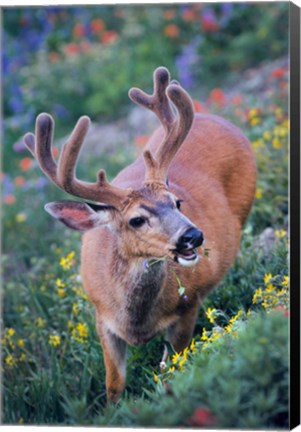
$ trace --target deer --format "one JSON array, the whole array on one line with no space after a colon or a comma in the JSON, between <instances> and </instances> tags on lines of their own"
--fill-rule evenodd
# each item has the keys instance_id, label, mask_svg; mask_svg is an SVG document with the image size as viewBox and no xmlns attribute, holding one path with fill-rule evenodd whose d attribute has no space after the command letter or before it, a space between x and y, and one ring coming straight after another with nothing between
<instances>
[{"instance_id":1,"label":"deer","mask_svg":"<svg viewBox=\"0 0 301 432\"><path fill-rule=\"evenodd\" d=\"M40 113L36 119L35 134L27 133L24 137L25 144L37 161L41 169L50 180L65 192L82 200L62 200L45 204L45 210L68 227L82 232L81 273L84 290L94 306L97 331L104 355L107 402L117 403L120 399L126 384L126 359L127 347L146 343L157 335L164 333L166 341L178 352L184 351L192 338L199 309L204 299L219 283L233 263L239 249L242 229L251 209L256 186L256 163L250 143L242 131L235 125L217 115L195 113L191 97L176 80L171 80L169 70L161 66L153 72L153 94L148 94L138 88L130 88L129 98L137 104L152 111L158 118L161 124L150 137L142 153L109 183L104 169L100 170L94 183L79 180L76 176L76 166L79 154L90 124L89 116L81 116L63 147L58 162L53 158L51 149L55 122L49 113ZM165 345L162 361L163 366L169 353ZM179 291L179 280L186 293Z\"/></svg>"}]
</instances>

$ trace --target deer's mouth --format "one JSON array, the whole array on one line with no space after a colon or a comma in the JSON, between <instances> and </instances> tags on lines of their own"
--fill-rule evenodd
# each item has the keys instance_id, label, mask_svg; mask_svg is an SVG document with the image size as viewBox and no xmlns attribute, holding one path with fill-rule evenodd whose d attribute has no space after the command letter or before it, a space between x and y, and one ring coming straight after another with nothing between
<instances>
[{"instance_id":1,"label":"deer's mouth","mask_svg":"<svg viewBox=\"0 0 301 432\"><path fill-rule=\"evenodd\" d=\"M199 255L196 248L188 248L184 249L177 249L173 251L174 255L174 260L180 264L184 266L192 266L196 264L199 260Z\"/></svg>"}]
</instances>

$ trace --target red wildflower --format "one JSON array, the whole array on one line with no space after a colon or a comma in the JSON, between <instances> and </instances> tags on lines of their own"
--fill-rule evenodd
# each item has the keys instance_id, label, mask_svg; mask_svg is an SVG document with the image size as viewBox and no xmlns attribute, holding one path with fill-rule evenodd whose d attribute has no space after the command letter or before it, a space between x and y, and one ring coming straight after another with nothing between
<instances>
[{"instance_id":1,"label":"red wildflower","mask_svg":"<svg viewBox=\"0 0 301 432\"><path fill-rule=\"evenodd\" d=\"M235 105L240 105L243 101L243 96L239 94L235 95L232 98L232 103Z\"/></svg>"},{"instance_id":2,"label":"red wildflower","mask_svg":"<svg viewBox=\"0 0 301 432\"><path fill-rule=\"evenodd\" d=\"M48 57L50 62L53 63L57 62L58 60L59 62L60 56L57 52L50 52Z\"/></svg>"},{"instance_id":3,"label":"red wildflower","mask_svg":"<svg viewBox=\"0 0 301 432\"><path fill-rule=\"evenodd\" d=\"M64 47L65 54L70 55L78 54L80 50L79 45L78 45L74 43L68 43L70 44L66 44Z\"/></svg>"},{"instance_id":4,"label":"red wildflower","mask_svg":"<svg viewBox=\"0 0 301 432\"><path fill-rule=\"evenodd\" d=\"M164 29L164 33L167 37L174 38L178 37L180 32L180 30L178 26L174 24L168 24Z\"/></svg>"},{"instance_id":5,"label":"red wildflower","mask_svg":"<svg viewBox=\"0 0 301 432\"><path fill-rule=\"evenodd\" d=\"M163 17L167 20L171 20L175 17L176 13L175 9L168 9L163 12Z\"/></svg>"},{"instance_id":6,"label":"red wildflower","mask_svg":"<svg viewBox=\"0 0 301 432\"><path fill-rule=\"evenodd\" d=\"M219 30L220 26L213 12L214 11L208 10L204 12L201 17L201 26L203 31L208 32L213 32Z\"/></svg>"},{"instance_id":7,"label":"red wildflower","mask_svg":"<svg viewBox=\"0 0 301 432\"><path fill-rule=\"evenodd\" d=\"M143 147L146 143L148 140L148 136L146 135L141 135L137 137L136 137L135 141L135 145L137 145L139 147Z\"/></svg>"},{"instance_id":8,"label":"red wildflower","mask_svg":"<svg viewBox=\"0 0 301 432\"><path fill-rule=\"evenodd\" d=\"M55 146L51 148L52 155L55 159L56 158L59 156L59 151L57 147Z\"/></svg>"},{"instance_id":9,"label":"red wildflower","mask_svg":"<svg viewBox=\"0 0 301 432\"><path fill-rule=\"evenodd\" d=\"M105 28L105 24L103 20L99 18L98 18L91 21L91 29L93 33L101 33Z\"/></svg>"},{"instance_id":10,"label":"red wildflower","mask_svg":"<svg viewBox=\"0 0 301 432\"><path fill-rule=\"evenodd\" d=\"M107 30L109 31L105 31L101 37L101 41L103 44L107 44L114 43L118 37L118 33L113 30Z\"/></svg>"},{"instance_id":11,"label":"red wildflower","mask_svg":"<svg viewBox=\"0 0 301 432\"><path fill-rule=\"evenodd\" d=\"M189 22L194 21L196 19L195 14L195 13L190 7L189 9L185 9L182 14L182 17L184 21Z\"/></svg>"},{"instance_id":12,"label":"red wildflower","mask_svg":"<svg viewBox=\"0 0 301 432\"><path fill-rule=\"evenodd\" d=\"M188 418L187 421L190 426L196 426L204 427L212 425L216 423L217 422L216 418L212 415L211 411L207 408L202 407L198 407L194 412L191 417Z\"/></svg>"},{"instance_id":13,"label":"red wildflower","mask_svg":"<svg viewBox=\"0 0 301 432\"><path fill-rule=\"evenodd\" d=\"M278 87L282 90L282 89L286 89L288 84L287 83L286 81L281 81L278 83Z\"/></svg>"},{"instance_id":14,"label":"red wildflower","mask_svg":"<svg viewBox=\"0 0 301 432\"><path fill-rule=\"evenodd\" d=\"M24 185L26 181L24 177L22 176L17 176L16 178L15 176L14 182L15 186L16 186L20 187Z\"/></svg>"},{"instance_id":15,"label":"red wildflower","mask_svg":"<svg viewBox=\"0 0 301 432\"><path fill-rule=\"evenodd\" d=\"M23 171L27 171L32 168L33 161L30 157L26 157L22 159L21 160L19 164L20 169Z\"/></svg>"},{"instance_id":16,"label":"red wildflower","mask_svg":"<svg viewBox=\"0 0 301 432\"><path fill-rule=\"evenodd\" d=\"M281 78L283 77L285 72L284 69L280 68L276 68L276 70L275 68L271 74L271 77L276 78Z\"/></svg>"},{"instance_id":17,"label":"red wildflower","mask_svg":"<svg viewBox=\"0 0 301 432\"><path fill-rule=\"evenodd\" d=\"M285 306L278 306L274 308L274 311L277 312L282 312L284 316L289 317L290 314L288 308L287 310Z\"/></svg>"},{"instance_id":18,"label":"red wildflower","mask_svg":"<svg viewBox=\"0 0 301 432\"><path fill-rule=\"evenodd\" d=\"M77 23L77 25L76 23L73 29L73 36L77 38L80 38L84 36L85 34L85 28L81 23Z\"/></svg>"},{"instance_id":19,"label":"red wildflower","mask_svg":"<svg viewBox=\"0 0 301 432\"><path fill-rule=\"evenodd\" d=\"M206 106L197 100L193 100L193 104L195 112L198 113L208 113L209 111Z\"/></svg>"},{"instance_id":20,"label":"red wildflower","mask_svg":"<svg viewBox=\"0 0 301 432\"><path fill-rule=\"evenodd\" d=\"M219 88L214 88L210 93L209 97L209 101L218 105L221 106L225 105L226 101L225 95L223 91Z\"/></svg>"},{"instance_id":21,"label":"red wildflower","mask_svg":"<svg viewBox=\"0 0 301 432\"><path fill-rule=\"evenodd\" d=\"M5 196L4 199L4 203L8 205L11 205L15 203L16 199L12 194L9 194Z\"/></svg>"}]
</instances>

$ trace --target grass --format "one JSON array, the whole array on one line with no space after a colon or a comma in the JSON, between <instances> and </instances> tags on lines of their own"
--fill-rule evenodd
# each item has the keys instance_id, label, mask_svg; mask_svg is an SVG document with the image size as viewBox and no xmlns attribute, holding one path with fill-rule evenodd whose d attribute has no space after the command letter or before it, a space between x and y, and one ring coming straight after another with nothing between
<instances>
[{"instance_id":1,"label":"grass","mask_svg":"<svg viewBox=\"0 0 301 432\"><path fill-rule=\"evenodd\" d=\"M289 124L286 110L287 92L287 71L283 69L281 73L273 71L267 80L270 92L267 98L245 93L240 94L239 104L224 93L214 93L204 108L222 115L242 127L250 140L256 155L259 174L256 195L252 211L244 230L240 252L233 266L218 288L207 297L199 312L193 343L189 350L171 359L163 373L159 372L158 365L163 347L163 336L158 337L145 346L130 349L127 370L128 377L125 395L119 406L106 406L102 353L95 329L94 312L82 289L79 274L79 258L80 236L51 220L42 209L46 202L65 197L63 193L43 182L39 169L26 157L16 159L13 174L5 173L2 177L5 188L3 226L3 278L4 282L2 344L3 372L3 422L9 424L183 426L203 426L251 428L285 428L288 424L287 337L288 292L287 179L287 143ZM133 157L129 154L120 156L102 155L101 165L105 166L110 178ZM91 154L87 161L88 171L82 173L87 179L95 172L96 158ZM262 232L269 226L272 230L272 241L262 240Z\"/></svg>"}]
</instances>

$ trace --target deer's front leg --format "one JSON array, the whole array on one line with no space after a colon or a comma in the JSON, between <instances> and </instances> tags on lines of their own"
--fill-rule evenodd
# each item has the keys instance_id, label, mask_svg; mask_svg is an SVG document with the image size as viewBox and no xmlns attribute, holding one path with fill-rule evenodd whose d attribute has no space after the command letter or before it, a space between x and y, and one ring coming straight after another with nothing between
<instances>
[{"instance_id":1,"label":"deer's front leg","mask_svg":"<svg viewBox=\"0 0 301 432\"><path fill-rule=\"evenodd\" d=\"M198 305L194 306L196 307L191 308L184 312L174 324L168 328L167 333L167 339L172 345L176 352L180 352L184 350L189 344L193 334L194 329L198 311ZM168 351L166 347L165 348L161 364L161 368L164 369L166 361L168 357Z\"/></svg>"},{"instance_id":2,"label":"deer's front leg","mask_svg":"<svg viewBox=\"0 0 301 432\"><path fill-rule=\"evenodd\" d=\"M107 400L114 403L118 402L125 387L126 371L126 342L121 339L110 331L101 320L97 320L97 329L103 350L106 373L106 384Z\"/></svg>"}]
</instances>

